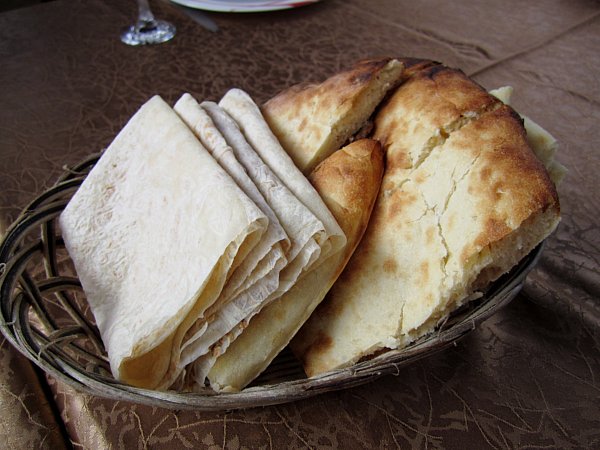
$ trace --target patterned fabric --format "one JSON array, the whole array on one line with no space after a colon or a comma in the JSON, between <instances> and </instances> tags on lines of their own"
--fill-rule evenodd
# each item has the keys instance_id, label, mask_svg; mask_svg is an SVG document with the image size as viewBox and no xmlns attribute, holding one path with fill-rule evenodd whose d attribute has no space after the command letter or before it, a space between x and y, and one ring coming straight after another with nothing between
<instances>
[{"instance_id":1,"label":"patterned fabric","mask_svg":"<svg viewBox=\"0 0 600 450\"><path fill-rule=\"evenodd\" d=\"M600 249L597 145L600 141L600 57L600 3L580 0L536 2L482 2L330 0L290 11L247 15L211 14L220 30L210 34L166 3L154 2L155 13L176 23L179 32L173 41L156 47L130 48L118 41L119 29L134 19L134 3L113 0L57 1L0 14L0 220L5 228L28 202L54 182L63 168L106 146L128 118L150 96L157 93L172 102L187 90L199 98L219 98L229 87L238 86L262 102L291 83L320 79L365 56L392 55L432 58L462 69L488 89L510 84L515 88L514 106L552 132L561 144L558 158L570 171L560 190L563 221L546 246L540 262L518 298L453 347L367 385L284 405L229 412L168 410L87 396L39 374L6 340L0 340L0 448L162 449L183 448L518 448L522 447L593 448L600 447Z\"/></svg>"}]
</instances>

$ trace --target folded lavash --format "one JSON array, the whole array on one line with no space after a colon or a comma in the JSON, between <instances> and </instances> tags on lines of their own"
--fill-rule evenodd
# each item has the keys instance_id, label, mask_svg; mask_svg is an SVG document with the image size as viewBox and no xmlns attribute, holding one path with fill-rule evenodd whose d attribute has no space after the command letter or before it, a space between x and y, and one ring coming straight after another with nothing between
<instances>
[{"instance_id":1,"label":"folded lavash","mask_svg":"<svg viewBox=\"0 0 600 450\"><path fill-rule=\"evenodd\" d=\"M318 268L326 259L340 251L346 243L346 237L333 216L317 192L284 151L264 120L258 107L246 93L238 89L233 89L224 96L219 105L205 101L201 106L208 114L223 134L234 153L278 216L284 228L292 236L303 236L315 226L306 220L305 208L315 215L324 228L317 233L310 232L312 247L317 246L318 252L308 259L306 249L292 241L290 263L281 273L280 288L267 300L278 302L300 280ZM217 342L212 344L212 349L193 363L186 383L187 387L193 389L203 385L203 381L219 356L226 352L230 344L243 333L250 319L261 310L257 308ZM260 330L260 336L269 338L274 333L280 333L285 326L299 328L300 323L271 323ZM266 367L273 358L260 361ZM258 373L247 372L246 376L253 378ZM254 335L251 331L245 341L251 340ZM249 362L253 360L247 355L242 356Z\"/></svg>"},{"instance_id":2,"label":"folded lavash","mask_svg":"<svg viewBox=\"0 0 600 450\"><path fill-rule=\"evenodd\" d=\"M187 370L188 389L204 385L204 376L214 361L244 329L251 318L270 302L275 301L330 256L340 252L347 239L316 191L281 149L250 97L237 89L228 94L240 105L228 105L228 110L208 101L200 105L189 95L184 95L173 110L158 97L154 97L137 112L110 145L61 215L60 222L65 242L97 322L115 378L137 387L166 390L176 382L179 387ZM204 370L190 370L194 365Z\"/></svg>"},{"instance_id":3,"label":"folded lavash","mask_svg":"<svg viewBox=\"0 0 600 450\"><path fill-rule=\"evenodd\" d=\"M309 270L322 252L320 244L336 238L335 234L329 234L326 223L327 216L319 217L312 209L319 211L318 206L312 208L300 200L288 187L289 180L280 179L275 173L271 166L264 162L256 150L247 140L235 121L224 109L212 102L202 102L202 108L211 118L221 131L236 157L254 182L279 219L283 227L291 238L291 245L286 255L288 259L288 264L281 273L280 286L274 296L279 296L289 289L296 281L303 271ZM318 205L322 203L316 192L312 192L308 204L314 203ZM259 141L260 146L268 145L268 140Z\"/></svg>"},{"instance_id":4,"label":"folded lavash","mask_svg":"<svg viewBox=\"0 0 600 450\"><path fill-rule=\"evenodd\" d=\"M107 351L112 371L116 378L135 386L157 389L166 389L178 375L181 343L187 331L217 299L227 279L259 241L267 227L268 219L216 162L187 127L161 98L156 96L141 107L106 150L60 216L60 224L66 247L73 261Z\"/></svg>"},{"instance_id":5,"label":"folded lavash","mask_svg":"<svg viewBox=\"0 0 600 450\"><path fill-rule=\"evenodd\" d=\"M323 223L301 202L291 192L263 161L248 143L233 119L215 103L205 102L200 105L190 94L185 94L173 108L195 133L216 159L261 207L267 215L286 235L285 264L273 266L273 270L252 281L250 288L240 293L232 300L219 305L211 311L208 327L197 330L193 343L188 344L185 361L208 368L210 364L246 326L251 317L255 314L269 301L279 297L291 287L302 274L308 271L321 254L321 248L316 241L327 242L326 230ZM194 371L194 384L202 385L206 369ZM222 293L227 297L229 283ZM277 254L282 250L275 248ZM319 202L313 197L312 202Z\"/></svg>"},{"instance_id":6,"label":"folded lavash","mask_svg":"<svg viewBox=\"0 0 600 450\"><path fill-rule=\"evenodd\" d=\"M208 115L190 94L184 94L173 108L200 140L216 160L269 219L269 223L262 238L232 275L218 299L206 313L208 320L202 324L199 320L182 350L182 361L185 365L205 353L214 342L227 333L253 310L259 307L279 287L279 273L288 263L285 254L290 246L290 240L275 214L243 167L237 160L227 143Z\"/></svg>"}]
</instances>

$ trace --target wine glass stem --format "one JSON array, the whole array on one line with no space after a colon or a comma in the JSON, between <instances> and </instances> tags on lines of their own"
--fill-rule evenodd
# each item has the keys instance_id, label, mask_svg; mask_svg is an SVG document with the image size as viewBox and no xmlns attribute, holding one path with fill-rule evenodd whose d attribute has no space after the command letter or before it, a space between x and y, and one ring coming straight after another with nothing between
<instances>
[{"instance_id":1,"label":"wine glass stem","mask_svg":"<svg viewBox=\"0 0 600 450\"><path fill-rule=\"evenodd\" d=\"M153 14L150 8L148 0L138 0L138 22L141 24L153 22L155 19Z\"/></svg>"}]
</instances>

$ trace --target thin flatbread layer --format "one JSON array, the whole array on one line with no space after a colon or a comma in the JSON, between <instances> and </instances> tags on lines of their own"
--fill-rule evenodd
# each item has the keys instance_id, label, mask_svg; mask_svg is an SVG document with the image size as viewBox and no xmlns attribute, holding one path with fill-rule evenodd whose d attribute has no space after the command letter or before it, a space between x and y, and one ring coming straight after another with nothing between
<instances>
[{"instance_id":1,"label":"thin flatbread layer","mask_svg":"<svg viewBox=\"0 0 600 450\"><path fill-rule=\"evenodd\" d=\"M374 352L387 348L398 348L429 332L453 310L477 291L508 270L555 229L559 219L559 206L556 191L545 169L529 147L521 121L516 113L493 98L459 71L436 65L417 72L397 90L377 114L374 135L385 146L387 165L380 192L365 236L326 300L299 333L297 351L309 376L349 365Z\"/></svg>"},{"instance_id":2,"label":"thin flatbread layer","mask_svg":"<svg viewBox=\"0 0 600 450\"><path fill-rule=\"evenodd\" d=\"M208 352L209 348L253 311L261 308L263 303L279 287L279 273L287 263L284 252L290 245L289 239L272 210L241 164L236 159L233 151L205 111L190 94L184 94L173 108L196 135L211 154L269 219L268 227L260 240L228 280L219 298L206 312L204 320L198 320L188 332L182 346L182 356L180 364L184 366Z\"/></svg>"},{"instance_id":3,"label":"thin flatbread layer","mask_svg":"<svg viewBox=\"0 0 600 450\"><path fill-rule=\"evenodd\" d=\"M176 376L181 340L187 329L216 300L229 274L258 242L267 226L267 218L213 159L188 128L162 99L156 95L139 109L107 149L60 216L60 224L67 249L73 261L106 348L114 377L135 386L156 389L166 388Z\"/></svg>"},{"instance_id":4,"label":"thin flatbread layer","mask_svg":"<svg viewBox=\"0 0 600 450\"><path fill-rule=\"evenodd\" d=\"M227 299L234 296L254 282L256 274L252 273L260 261L275 250L278 254L289 247L289 240L285 232L275 214L243 167L236 158L232 149L206 112L190 94L184 94L175 105L174 109L200 140L203 145L248 196L265 214L269 219L269 224L266 231L261 240L232 275L227 284L222 295ZM280 244L278 250L276 244Z\"/></svg>"},{"instance_id":5,"label":"thin flatbread layer","mask_svg":"<svg viewBox=\"0 0 600 450\"><path fill-rule=\"evenodd\" d=\"M263 160L246 138L232 117L218 105L212 102L202 102L202 107L221 131L234 154L273 210L287 234L291 244L286 254L288 265L282 270L280 278L280 285L273 298L280 296L292 286L301 274L309 270L322 252L319 242L325 242L327 229L325 225L287 186Z\"/></svg>"},{"instance_id":6,"label":"thin flatbread layer","mask_svg":"<svg viewBox=\"0 0 600 450\"><path fill-rule=\"evenodd\" d=\"M217 390L235 391L243 388L264 370L281 350L285 347L323 298L342 270L360 240L365 229L379 188L383 171L383 157L380 145L376 141L365 139L355 142L330 156L310 175L310 180L342 228L348 241L342 250L326 258L319 268L308 273L284 295L270 304L251 320L249 325L217 360L208 375L212 387Z\"/></svg>"},{"instance_id":7,"label":"thin flatbread layer","mask_svg":"<svg viewBox=\"0 0 600 450\"><path fill-rule=\"evenodd\" d=\"M190 94L184 94L174 107L176 111L194 132L215 159L230 175L255 204L262 210L269 219L269 225L261 240L228 281L223 291L222 295L228 298L235 296L255 282L257 278L264 274L265 267L260 264L265 258L270 259L271 256L276 256L278 260L281 252L287 252L290 246L290 241L284 229L281 225L276 215L242 165L237 159L234 152L208 114Z\"/></svg>"},{"instance_id":8,"label":"thin flatbread layer","mask_svg":"<svg viewBox=\"0 0 600 450\"><path fill-rule=\"evenodd\" d=\"M228 153L230 150L262 195L277 217L288 236L290 244L285 254L288 263L279 273L277 289L260 302L234 301L223 305L214 316L212 329L204 328L196 330L197 339L186 356L186 361L194 359L194 363L187 370L185 388L191 390L204 385L204 378L217 357L243 332L250 319L260 311L268 303L279 298L285 293L321 259L322 249L318 242L326 242L331 250L331 242L336 237L328 238L326 227L288 188L262 159L248 142L236 123L223 109L213 102L203 102L201 106L226 141ZM261 289L261 285L257 283L254 287ZM261 297L266 291L260 290Z\"/></svg>"},{"instance_id":9,"label":"thin flatbread layer","mask_svg":"<svg viewBox=\"0 0 600 450\"><path fill-rule=\"evenodd\" d=\"M339 73L320 83L304 83L293 86L281 92L264 104L261 110L266 120L283 147L301 171L307 175L322 161L345 144L367 121L388 91L398 84L401 78L403 66L398 60L386 57L360 61L348 70Z\"/></svg>"},{"instance_id":10,"label":"thin flatbread layer","mask_svg":"<svg viewBox=\"0 0 600 450\"><path fill-rule=\"evenodd\" d=\"M297 198L262 159L250 144L234 120L218 104L211 102L203 102L201 106L222 134L233 153L272 209L289 237L290 243L286 253L288 263L279 274L279 286L260 304L244 303L243 308L237 303L230 303L224 306L216 318L221 324L221 330L229 329L225 335L209 329L202 341L201 356L197 358L187 371L184 383L185 389L194 390L203 385L207 374L215 361L244 330L252 317L259 313L264 306L285 294L298 280L311 270L322 254L322 249L318 242L330 243L327 237L325 225Z\"/></svg>"},{"instance_id":11,"label":"thin flatbread layer","mask_svg":"<svg viewBox=\"0 0 600 450\"><path fill-rule=\"evenodd\" d=\"M325 226L325 231L318 243L321 249L321 254L326 257L339 251L345 244L346 239L340 227L314 188L294 163L288 154L284 150L264 119L259 108L247 93L239 89L232 89L220 100L219 104L236 122L245 137L262 159L288 188ZM318 261L324 261L323 257Z\"/></svg>"}]
</instances>

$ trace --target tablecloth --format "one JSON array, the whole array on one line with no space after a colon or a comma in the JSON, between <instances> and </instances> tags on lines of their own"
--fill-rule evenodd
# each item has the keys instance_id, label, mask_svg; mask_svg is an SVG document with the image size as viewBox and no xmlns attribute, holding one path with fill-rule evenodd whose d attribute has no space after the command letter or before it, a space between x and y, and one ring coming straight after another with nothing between
<instances>
[{"instance_id":1,"label":"tablecloth","mask_svg":"<svg viewBox=\"0 0 600 450\"><path fill-rule=\"evenodd\" d=\"M135 18L134 2L57 0L0 14L0 222L5 228L31 199L52 184L65 167L106 146L135 110L154 93L172 103L186 90L201 99L218 99L229 87L242 87L261 103L294 82L320 80L364 57L384 55L429 58L463 70L486 88L513 85L515 108L546 127L561 142L557 159L570 170L559 190L563 219L518 297L455 346L369 384L287 404L236 411L208 412L161 409L82 394L41 372L4 340L0 340L0 446L8 448L172 449L181 448L600 448L600 248L598 183L600 132L600 2L588 0L530 2L469 0L463 2L390 0L328 0L285 11L245 14L207 13L220 29L211 33L166 2L151 2L156 14L177 24L177 35L171 42L151 47L128 47L118 40L119 31Z\"/></svg>"}]
</instances>

